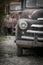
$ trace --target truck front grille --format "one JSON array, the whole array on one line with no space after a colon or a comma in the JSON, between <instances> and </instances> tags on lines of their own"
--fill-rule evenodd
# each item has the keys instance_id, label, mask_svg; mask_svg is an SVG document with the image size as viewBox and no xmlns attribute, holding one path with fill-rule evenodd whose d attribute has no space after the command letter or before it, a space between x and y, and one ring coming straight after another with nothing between
<instances>
[{"instance_id":1,"label":"truck front grille","mask_svg":"<svg viewBox=\"0 0 43 65\"><path fill-rule=\"evenodd\" d=\"M28 26L29 29L26 30L24 35L21 36L22 39L29 40L33 40L33 42L36 36L37 40L38 41L43 42L43 24L40 24L36 22L37 23L33 23L29 26L31 27Z\"/></svg>"}]
</instances>

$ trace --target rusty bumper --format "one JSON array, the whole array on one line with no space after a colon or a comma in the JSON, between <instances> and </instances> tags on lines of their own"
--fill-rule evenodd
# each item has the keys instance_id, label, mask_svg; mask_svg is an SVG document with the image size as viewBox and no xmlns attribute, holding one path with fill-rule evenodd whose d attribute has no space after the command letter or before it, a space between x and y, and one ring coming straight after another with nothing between
<instances>
[{"instance_id":1,"label":"rusty bumper","mask_svg":"<svg viewBox=\"0 0 43 65\"><path fill-rule=\"evenodd\" d=\"M43 42L40 42L34 43L34 41L26 41L18 40L17 39L16 44L21 47L27 47L25 48L29 47L27 48L32 47L43 47Z\"/></svg>"}]
</instances>

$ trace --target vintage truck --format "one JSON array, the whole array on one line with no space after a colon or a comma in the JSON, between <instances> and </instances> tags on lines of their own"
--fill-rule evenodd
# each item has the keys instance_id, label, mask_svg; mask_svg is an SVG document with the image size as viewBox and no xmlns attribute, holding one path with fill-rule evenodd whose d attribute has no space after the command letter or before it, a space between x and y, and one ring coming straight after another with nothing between
<instances>
[{"instance_id":1,"label":"vintage truck","mask_svg":"<svg viewBox=\"0 0 43 65\"><path fill-rule=\"evenodd\" d=\"M43 0L24 0L23 3L23 7L21 15L19 20L18 21L16 29L16 38L17 52L17 56L22 56L23 52L23 48L27 48L38 47L43 47Z\"/></svg>"}]
</instances>

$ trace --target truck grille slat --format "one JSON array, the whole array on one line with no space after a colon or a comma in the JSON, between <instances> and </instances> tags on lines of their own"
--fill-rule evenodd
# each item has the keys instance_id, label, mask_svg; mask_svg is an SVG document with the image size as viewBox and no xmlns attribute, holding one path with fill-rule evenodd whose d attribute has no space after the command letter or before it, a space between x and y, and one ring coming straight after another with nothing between
<instances>
[{"instance_id":1,"label":"truck grille slat","mask_svg":"<svg viewBox=\"0 0 43 65\"><path fill-rule=\"evenodd\" d=\"M27 33L34 33L43 34L43 31L39 31L31 30L27 30Z\"/></svg>"},{"instance_id":2,"label":"truck grille slat","mask_svg":"<svg viewBox=\"0 0 43 65\"><path fill-rule=\"evenodd\" d=\"M34 37L25 36L21 36L22 39L30 39L34 40Z\"/></svg>"},{"instance_id":3,"label":"truck grille slat","mask_svg":"<svg viewBox=\"0 0 43 65\"><path fill-rule=\"evenodd\" d=\"M32 37L26 36L21 36L22 39L27 39L34 40L36 38ZM43 38L38 37L37 40L42 41L43 41Z\"/></svg>"},{"instance_id":4,"label":"truck grille slat","mask_svg":"<svg viewBox=\"0 0 43 65\"><path fill-rule=\"evenodd\" d=\"M33 24L32 23L31 27L35 27L42 28L43 26L43 25Z\"/></svg>"}]
</instances>

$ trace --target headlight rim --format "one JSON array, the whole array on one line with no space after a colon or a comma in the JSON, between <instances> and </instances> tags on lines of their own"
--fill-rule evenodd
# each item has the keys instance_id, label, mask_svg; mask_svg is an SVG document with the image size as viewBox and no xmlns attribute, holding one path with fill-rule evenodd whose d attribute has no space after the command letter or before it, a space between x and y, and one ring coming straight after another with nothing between
<instances>
[{"instance_id":1,"label":"headlight rim","mask_svg":"<svg viewBox=\"0 0 43 65\"><path fill-rule=\"evenodd\" d=\"M28 26L27 21L23 20L19 20L19 28L23 30L25 30L27 27ZM25 28L22 27L21 24L25 24Z\"/></svg>"}]
</instances>

